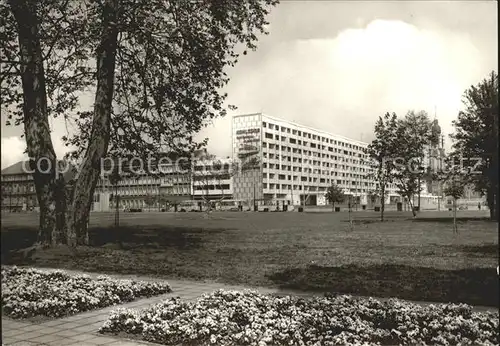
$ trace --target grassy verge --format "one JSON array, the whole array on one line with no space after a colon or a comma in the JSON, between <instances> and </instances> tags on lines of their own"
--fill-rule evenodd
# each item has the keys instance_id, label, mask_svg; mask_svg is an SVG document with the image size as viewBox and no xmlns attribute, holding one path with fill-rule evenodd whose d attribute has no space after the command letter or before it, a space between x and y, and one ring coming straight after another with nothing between
<instances>
[{"instance_id":1,"label":"grassy verge","mask_svg":"<svg viewBox=\"0 0 500 346\"><path fill-rule=\"evenodd\" d=\"M33 226L2 225L2 263L76 269L94 272L149 275L159 277L217 281L252 286L275 286L311 290L439 302L459 302L477 305L498 306L498 278L495 271L498 261L498 241L497 224L482 220L460 221L458 235L453 235L452 224L434 220L406 221L407 215L388 215L389 221L381 223L368 213L355 215L355 230L349 230L345 214L336 213L215 213L210 217L196 213L170 214L151 214L143 215L122 215L123 226L116 230L109 226L113 219L108 215L93 216L90 232L91 246L78 248L75 252L62 248L50 249L28 254L19 250L31 245L37 236Z\"/></svg>"}]
</instances>

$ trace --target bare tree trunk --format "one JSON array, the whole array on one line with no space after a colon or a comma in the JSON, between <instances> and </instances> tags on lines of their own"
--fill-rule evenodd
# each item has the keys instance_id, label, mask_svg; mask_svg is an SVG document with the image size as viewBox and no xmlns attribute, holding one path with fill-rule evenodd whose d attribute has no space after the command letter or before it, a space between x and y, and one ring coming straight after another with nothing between
<instances>
[{"instance_id":1,"label":"bare tree trunk","mask_svg":"<svg viewBox=\"0 0 500 346\"><path fill-rule=\"evenodd\" d=\"M498 221L499 219L499 209L498 200L499 202L498 194L499 196L498 190L498 186L496 186L492 195L493 202L492 203L493 211L493 215L492 220L494 221Z\"/></svg>"},{"instance_id":2,"label":"bare tree trunk","mask_svg":"<svg viewBox=\"0 0 500 346\"><path fill-rule=\"evenodd\" d=\"M72 246L88 244L88 225L91 203L100 172L101 159L106 155L110 138L112 101L113 94L118 30L117 25L117 0L106 0L103 11L103 30L100 44L97 50L97 84L92 129L88 145L73 192L73 202L68 214L68 243Z\"/></svg>"},{"instance_id":3,"label":"bare tree trunk","mask_svg":"<svg viewBox=\"0 0 500 346\"><path fill-rule=\"evenodd\" d=\"M458 233L458 231L456 221L457 202L457 201L454 197L453 202L453 225L454 233Z\"/></svg>"},{"instance_id":4,"label":"bare tree trunk","mask_svg":"<svg viewBox=\"0 0 500 346\"><path fill-rule=\"evenodd\" d=\"M207 208L205 212L206 212L207 216L209 215L211 210L211 206L209 196L209 188L210 182L207 178L205 181L205 193L204 200L206 207Z\"/></svg>"},{"instance_id":5,"label":"bare tree trunk","mask_svg":"<svg viewBox=\"0 0 500 346\"><path fill-rule=\"evenodd\" d=\"M63 174L60 174L57 180L55 185L55 189L56 215L56 226L54 229L52 236L52 244L67 244L66 223L67 200L66 189L66 185L64 179Z\"/></svg>"},{"instance_id":6,"label":"bare tree trunk","mask_svg":"<svg viewBox=\"0 0 500 346\"><path fill-rule=\"evenodd\" d=\"M20 66L23 92L24 130L31 169L32 168L35 187L40 210L40 217L38 237L37 242L46 246L59 241L58 237L52 237L56 227L56 205L54 189L56 179L55 175L57 159L51 139L47 108L47 100L42 51L38 34L40 29L34 2L23 0L10 0L9 3L18 28Z\"/></svg>"},{"instance_id":7,"label":"bare tree trunk","mask_svg":"<svg viewBox=\"0 0 500 346\"><path fill-rule=\"evenodd\" d=\"M221 198L219 202L219 208L221 211L222 207L222 203L224 202L224 190L222 186L222 182L220 180L219 182L219 186L221 190Z\"/></svg>"},{"instance_id":8,"label":"bare tree trunk","mask_svg":"<svg viewBox=\"0 0 500 346\"><path fill-rule=\"evenodd\" d=\"M489 210L490 215L490 219L492 219L493 221L494 215L494 206L493 195L491 189L488 189L486 195L487 202Z\"/></svg>"},{"instance_id":9,"label":"bare tree trunk","mask_svg":"<svg viewBox=\"0 0 500 346\"><path fill-rule=\"evenodd\" d=\"M497 198L497 194L495 193L494 189L490 187L490 188L487 189L487 195L486 193L488 208L489 206L490 219L496 221L494 220L498 220L498 205L496 205L495 200Z\"/></svg>"},{"instance_id":10,"label":"bare tree trunk","mask_svg":"<svg viewBox=\"0 0 500 346\"><path fill-rule=\"evenodd\" d=\"M409 195L407 196L409 205L412 212L413 218L416 218L416 214L414 206L412 202L412 197L414 197Z\"/></svg>"},{"instance_id":11,"label":"bare tree trunk","mask_svg":"<svg viewBox=\"0 0 500 346\"><path fill-rule=\"evenodd\" d=\"M352 201L351 196L349 196L348 201L348 207L349 223L349 228L352 232L353 228L353 223L351 214L352 208Z\"/></svg>"}]
</instances>

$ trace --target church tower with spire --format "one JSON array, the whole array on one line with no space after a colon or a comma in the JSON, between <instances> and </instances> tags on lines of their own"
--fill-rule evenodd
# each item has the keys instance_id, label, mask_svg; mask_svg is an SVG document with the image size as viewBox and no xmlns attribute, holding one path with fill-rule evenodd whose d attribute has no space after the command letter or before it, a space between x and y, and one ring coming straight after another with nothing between
<instances>
[{"instance_id":1,"label":"church tower with spire","mask_svg":"<svg viewBox=\"0 0 500 346\"><path fill-rule=\"evenodd\" d=\"M431 135L430 142L427 148L427 160L426 165L429 172L430 173L427 178L427 191L434 195L439 195L441 194L439 186L439 182L432 176L436 173L438 173L443 169L444 155L444 137L441 128L435 114L431 127Z\"/></svg>"}]
</instances>

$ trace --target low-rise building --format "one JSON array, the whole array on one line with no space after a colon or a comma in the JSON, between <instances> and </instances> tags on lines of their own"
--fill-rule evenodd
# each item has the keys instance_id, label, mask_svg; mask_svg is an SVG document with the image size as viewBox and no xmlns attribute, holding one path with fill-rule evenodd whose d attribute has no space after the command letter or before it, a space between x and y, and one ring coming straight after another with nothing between
<instances>
[{"instance_id":1,"label":"low-rise building","mask_svg":"<svg viewBox=\"0 0 500 346\"><path fill-rule=\"evenodd\" d=\"M183 156L171 154L162 154L158 160L147 162L133 158L127 159L103 160L103 165L94 196L96 200L93 211L109 211L117 208L128 210L132 209L153 210L160 210L166 208L169 204L174 204L191 199L192 192L189 172L189 162L182 161Z\"/></svg>"},{"instance_id":2,"label":"low-rise building","mask_svg":"<svg viewBox=\"0 0 500 346\"><path fill-rule=\"evenodd\" d=\"M2 196L1 209L4 211L10 211L15 212L20 211L35 210L39 207L32 174L28 173L29 169L29 162L25 161L20 161L6 168L1 171L1 182Z\"/></svg>"},{"instance_id":3,"label":"low-rise building","mask_svg":"<svg viewBox=\"0 0 500 346\"><path fill-rule=\"evenodd\" d=\"M20 212L21 211L37 211L39 207L31 168L28 160L25 161L20 161L6 168L1 171L1 193L2 197L1 206L2 211ZM75 168L70 165L68 167L64 160L59 160L59 172L63 172L63 175L66 182L70 182L76 174Z\"/></svg>"},{"instance_id":4,"label":"low-rise building","mask_svg":"<svg viewBox=\"0 0 500 346\"><path fill-rule=\"evenodd\" d=\"M228 158L224 159L218 159L214 157L203 158L195 162L194 168L192 173L193 187L193 196L194 200L206 200L214 201L231 200L233 197L233 176L235 168L232 160Z\"/></svg>"},{"instance_id":5,"label":"low-rise building","mask_svg":"<svg viewBox=\"0 0 500 346\"><path fill-rule=\"evenodd\" d=\"M201 201L216 201L232 198L232 180L228 159L219 159L207 154L206 150L201 150L187 157L176 154L162 154L158 160L149 164L149 169L144 169L144 163L139 160L122 160L115 167L121 167L120 179L113 181L113 175L111 167L105 167L98 182L94 197L93 211L109 211L117 208L126 210L135 209L159 211L172 207L176 210L179 205L188 209L198 209Z\"/></svg>"}]
</instances>

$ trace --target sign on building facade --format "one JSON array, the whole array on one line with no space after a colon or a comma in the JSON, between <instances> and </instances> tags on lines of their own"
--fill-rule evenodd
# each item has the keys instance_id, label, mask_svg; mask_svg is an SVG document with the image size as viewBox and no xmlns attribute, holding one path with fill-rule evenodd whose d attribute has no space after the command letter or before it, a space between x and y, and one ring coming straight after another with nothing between
<instances>
[{"instance_id":1,"label":"sign on building facade","mask_svg":"<svg viewBox=\"0 0 500 346\"><path fill-rule=\"evenodd\" d=\"M247 201L251 206L255 200L256 203L263 198L262 171L261 165L262 139L261 121L259 115L252 116L238 117L233 118L233 131L232 135L233 153L233 158L237 161L238 169L233 179L234 185L234 199L237 200Z\"/></svg>"}]
</instances>

